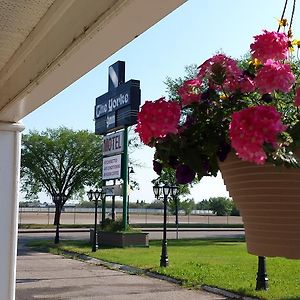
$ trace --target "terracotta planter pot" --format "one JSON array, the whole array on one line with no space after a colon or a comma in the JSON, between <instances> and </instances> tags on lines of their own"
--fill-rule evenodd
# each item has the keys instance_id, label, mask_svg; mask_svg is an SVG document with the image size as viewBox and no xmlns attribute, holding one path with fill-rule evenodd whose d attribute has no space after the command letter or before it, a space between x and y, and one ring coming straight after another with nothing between
<instances>
[{"instance_id":1,"label":"terracotta planter pot","mask_svg":"<svg viewBox=\"0 0 300 300\"><path fill-rule=\"evenodd\" d=\"M228 157L225 162L220 163L221 172L228 191L239 209L244 222L247 247L249 253L259 256L277 256L297 259L300 258L300 169L280 167L276 167L270 164L261 165L261 166L241 161L232 152Z\"/></svg>"}]
</instances>

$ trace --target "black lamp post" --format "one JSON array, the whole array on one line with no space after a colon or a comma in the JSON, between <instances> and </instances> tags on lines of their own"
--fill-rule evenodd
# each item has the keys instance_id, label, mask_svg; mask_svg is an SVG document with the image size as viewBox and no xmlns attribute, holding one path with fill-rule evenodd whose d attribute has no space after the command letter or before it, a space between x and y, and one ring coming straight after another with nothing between
<instances>
[{"instance_id":1,"label":"black lamp post","mask_svg":"<svg viewBox=\"0 0 300 300\"><path fill-rule=\"evenodd\" d=\"M179 189L177 186L171 186L171 195L173 199L173 200L175 203L175 216L176 220L175 218L176 230L176 239L178 239L178 224L179 226L178 217L178 199L179 201L178 197Z\"/></svg>"},{"instance_id":2,"label":"black lamp post","mask_svg":"<svg viewBox=\"0 0 300 300\"><path fill-rule=\"evenodd\" d=\"M134 174L135 173L133 169L133 167L129 166L128 169L128 186L130 183L130 174ZM127 207L127 223L129 226L129 194L128 192Z\"/></svg>"},{"instance_id":3,"label":"black lamp post","mask_svg":"<svg viewBox=\"0 0 300 300\"><path fill-rule=\"evenodd\" d=\"M97 238L97 215L98 201L99 197L103 195L102 191L99 191L98 189L94 191L92 190L91 190L87 192L88 198L91 201L95 201L95 217L94 228L94 232L92 248L92 252L96 252L96 251L98 247Z\"/></svg>"},{"instance_id":4,"label":"black lamp post","mask_svg":"<svg viewBox=\"0 0 300 300\"><path fill-rule=\"evenodd\" d=\"M157 185L153 186L153 191L156 198L158 199L162 191L163 195L164 207L163 229L163 231L162 250L161 254L160 265L162 267L167 267L169 263L167 251L167 238L166 234L167 228L167 200L170 193L171 191L172 195L177 193L176 189L178 188L176 186L172 187L166 184L162 186Z\"/></svg>"},{"instance_id":5,"label":"black lamp post","mask_svg":"<svg viewBox=\"0 0 300 300\"><path fill-rule=\"evenodd\" d=\"M111 211L112 217L112 221L115 221L116 219L115 204L115 197L117 196L113 195L112 198L112 207ZM114 178L113 183L113 185L116 185L116 181Z\"/></svg>"},{"instance_id":6,"label":"black lamp post","mask_svg":"<svg viewBox=\"0 0 300 300\"><path fill-rule=\"evenodd\" d=\"M57 216L61 215L60 214L60 205L59 201L60 199L60 195L59 193L55 193L53 196L53 202L55 203L57 212ZM54 243L57 244L59 243L59 217L57 217L56 220L56 231Z\"/></svg>"},{"instance_id":7,"label":"black lamp post","mask_svg":"<svg viewBox=\"0 0 300 300\"><path fill-rule=\"evenodd\" d=\"M268 288L268 279L266 271L266 257L262 256L258 256L258 269L256 281L256 290L267 290Z\"/></svg>"}]
</instances>

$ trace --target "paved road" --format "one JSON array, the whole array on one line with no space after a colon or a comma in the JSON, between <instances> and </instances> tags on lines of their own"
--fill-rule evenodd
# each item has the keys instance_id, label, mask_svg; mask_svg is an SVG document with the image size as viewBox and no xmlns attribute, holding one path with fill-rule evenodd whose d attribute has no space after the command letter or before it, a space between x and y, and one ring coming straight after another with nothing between
<instances>
[{"instance_id":1,"label":"paved road","mask_svg":"<svg viewBox=\"0 0 300 300\"><path fill-rule=\"evenodd\" d=\"M25 241L36 237L27 235L24 239L21 235L19 239L17 267L17 279L16 300L22 300L41 299L48 300L52 299L59 300L71 299L88 300L98 299L109 300L133 300L137 299L142 300L169 300L189 300L198 299L209 300L226 299L224 297L199 291L184 289L177 285L157 279L151 278L146 276L132 275L118 271L112 270L93 264L46 253L33 252L23 245Z\"/></svg>"},{"instance_id":2,"label":"paved road","mask_svg":"<svg viewBox=\"0 0 300 300\"><path fill-rule=\"evenodd\" d=\"M185 238L211 238L216 237L216 238L220 237L237 238L244 237L244 229L223 229L225 230L219 229L201 229L197 228L193 229L192 228L187 231L185 230L187 229L179 230L178 234L178 238L182 239ZM30 239L34 238L38 239L41 238L50 239L54 239L55 233L53 229L52 232L46 232L37 233L40 232L36 229L34 235L31 230L21 230L18 237L22 239L27 238L31 238ZM61 239L89 240L89 230L82 232L69 232L65 229L60 234ZM162 230L158 231L152 231L153 229L149 229L149 239L162 239ZM167 236L168 239L176 239L176 231L177 230L173 229L168 231Z\"/></svg>"},{"instance_id":3,"label":"paved road","mask_svg":"<svg viewBox=\"0 0 300 300\"><path fill-rule=\"evenodd\" d=\"M243 224L242 217L238 216L225 216L203 215L191 215L189 216L179 215L179 224L191 224L195 223L202 224ZM35 209L35 211L24 211L24 208L21 208L19 215L19 224L52 224L54 219L54 208L51 212L47 211L47 208L43 209ZM94 220L94 211L92 208L90 212L80 212L80 209L74 209L74 212L63 212L61 216L61 224L93 224ZM129 218L131 224L142 223L142 224L161 223L163 222L163 216L161 210L161 214L136 214L130 213ZM168 215L167 220L168 223L173 224L175 223L175 216L171 215ZM102 219L101 218L101 213L99 210L98 216L98 220ZM118 217L123 216L120 211L117 216ZM108 213L106 217L110 217ZM30 207L25 209L30 210Z\"/></svg>"}]
</instances>

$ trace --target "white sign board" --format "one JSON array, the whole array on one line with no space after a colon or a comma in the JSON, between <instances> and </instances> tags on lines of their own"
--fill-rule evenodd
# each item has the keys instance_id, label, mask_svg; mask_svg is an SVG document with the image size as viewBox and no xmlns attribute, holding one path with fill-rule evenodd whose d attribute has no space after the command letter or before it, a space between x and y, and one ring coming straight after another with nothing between
<instances>
[{"instance_id":1,"label":"white sign board","mask_svg":"<svg viewBox=\"0 0 300 300\"><path fill-rule=\"evenodd\" d=\"M109 155L122 153L124 150L124 139L123 135L124 131L120 131L115 133L104 136L103 141L103 149L102 147L103 152L103 156L107 156Z\"/></svg>"},{"instance_id":2,"label":"white sign board","mask_svg":"<svg viewBox=\"0 0 300 300\"><path fill-rule=\"evenodd\" d=\"M117 155L108 157L104 157L103 160L103 166L102 179L104 180L108 180L121 178L121 154L119 154Z\"/></svg>"},{"instance_id":3,"label":"white sign board","mask_svg":"<svg viewBox=\"0 0 300 300\"><path fill-rule=\"evenodd\" d=\"M118 185L104 186L103 185L102 190L105 191L105 195L108 196L122 196L123 194L123 188L122 184Z\"/></svg>"}]
</instances>

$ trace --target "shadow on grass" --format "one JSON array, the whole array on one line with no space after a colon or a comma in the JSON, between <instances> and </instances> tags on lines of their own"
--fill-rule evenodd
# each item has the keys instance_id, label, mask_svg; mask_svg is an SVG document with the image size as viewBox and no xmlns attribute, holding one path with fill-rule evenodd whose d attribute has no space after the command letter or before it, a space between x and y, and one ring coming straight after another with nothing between
<instances>
[{"instance_id":1,"label":"shadow on grass","mask_svg":"<svg viewBox=\"0 0 300 300\"><path fill-rule=\"evenodd\" d=\"M245 242L245 238L212 238L210 239L196 239L168 240L168 246L170 247L174 246L175 247L202 246L222 245L229 246L236 246L237 243L241 243ZM51 249L61 246L70 246L75 247L79 249L83 249L91 247L91 243L84 241L64 241L57 245L53 244L52 240L37 240L31 241L25 245L32 248L43 251L49 251ZM159 247L161 246L161 240L154 240L149 242L150 246ZM99 249L106 249L119 248L117 247L103 246L99 245Z\"/></svg>"},{"instance_id":2,"label":"shadow on grass","mask_svg":"<svg viewBox=\"0 0 300 300\"><path fill-rule=\"evenodd\" d=\"M172 239L168 240L168 245L171 246L181 247L192 246L203 246L220 245L224 245L229 246L231 245L235 247L236 243L241 243L245 242L245 238L207 238L205 239L186 239L178 240ZM161 245L161 241L157 240L153 241L150 241L150 246L159 246Z\"/></svg>"},{"instance_id":3,"label":"shadow on grass","mask_svg":"<svg viewBox=\"0 0 300 300\"><path fill-rule=\"evenodd\" d=\"M47 252L51 252L51 253L55 252L59 253L60 251L59 247L63 246L67 246L76 247L79 249L84 249L90 246L89 242L83 241L77 241L71 240L73 241L64 241L58 244L54 244L52 240L36 240L34 241L30 241L26 243L26 246L30 248L31 250L36 251Z\"/></svg>"},{"instance_id":4,"label":"shadow on grass","mask_svg":"<svg viewBox=\"0 0 300 300\"><path fill-rule=\"evenodd\" d=\"M56 225L50 224L19 224L18 227L18 229L56 229ZM89 224L61 224L60 227L62 229L67 228L69 228L74 229L72 228L78 229L87 228L91 228L95 225Z\"/></svg>"},{"instance_id":5,"label":"shadow on grass","mask_svg":"<svg viewBox=\"0 0 300 300\"><path fill-rule=\"evenodd\" d=\"M58 245L54 244L52 240L42 240L44 241L38 240L40 241L31 241L25 244L33 250L44 252L50 252L50 250L55 249L59 250L60 247L70 246L71 247L75 247L81 250L88 250L84 252L90 252L92 247L92 246L89 242L83 241L76 241L74 240L70 241L66 241L60 242ZM104 246L98 245L98 249L101 250L118 248L120 249L122 248L116 247Z\"/></svg>"}]
</instances>

